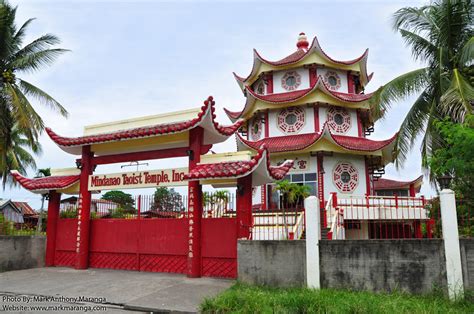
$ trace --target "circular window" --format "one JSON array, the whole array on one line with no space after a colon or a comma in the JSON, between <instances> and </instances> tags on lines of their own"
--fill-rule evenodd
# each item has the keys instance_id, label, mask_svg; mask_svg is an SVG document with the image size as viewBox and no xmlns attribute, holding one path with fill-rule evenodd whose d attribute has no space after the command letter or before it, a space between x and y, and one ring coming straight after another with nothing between
<instances>
[{"instance_id":1,"label":"circular window","mask_svg":"<svg viewBox=\"0 0 474 314\"><path fill-rule=\"evenodd\" d=\"M333 172L333 180L334 184L338 189L340 191L344 193L349 193L354 191L358 184L359 178L359 172L351 163L347 162L341 162L335 165Z\"/></svg>"},{"instance_id":2,"label":"circular window","mask_svg":"<svg viewBox=\"0 0 474 314\"><path fill-rule=\"evenodd\" d=\"M250 131L252 140L256 141L260 139L262 132L262 121L259 117L255 117L252 122Z\"/></svg>"},{"instance_id":3,"label":"circular window","mask_svg":"<svg viewBox=\"0 0 474 314\"><path fill-rule=\"evenodd\" d=\"M350 115L345 108L337 107L332 107L328 109L327 116L327 120L329 128L335 133L344 134L351 128L351 120Z\"/></svg>"},{"instance_id":4,"label":"circular window","mask_svg":"<svg viewBox=\"0 0 474 314\"><path fill-rule=\"evenodd\" d=\"M334 122L338 125L342 125L344 122L344 118L340 113L336 113L334 116Z\"/></svg>"},{"instance_id":5,"label":"circular window","mask_svg":"<svg viewBox=\"0 0 474 314\"><path fill-rule=\"evenodd\" d=\"M301 76L295 71L288 71L290 72L286 72L282 78L281 82L282 88L283 88L288 91L292 91L297 89L301 84Z\"/></svg>"},{"instance_id":6,"label":"circular window","mask_svg":"<svg viewBox=\"0 0 474 314\"><path fill-rule=\"evenodd\" d=\"M297 107L289 107L291 108L286 108L280 111L277 121L277 125L280 130L285 133L296 133L300 131L303 127L305 122L305 113L304 109Z\"/></svg>"},{"instance_id":7,"label":"circular window","mask_svg":"<svg viewBox=\"0 0 474 314\"><path fill-rule=\"evenodd\" d=\"M351 178L349 173L346 171L345 171L341 173L341 181L344 183L348 183L350 182L350 178Z\"/></svg>"},{"instance_id":8,"label":"circular window","mask_svg":"<svg viewBox=\"0 0 474 314\"><path fill-rule=\"evenodd\" d=\"M290 125L294 125L296 123L297 119L296 115L293 113L288 114L285 118L285 122Z\"/></svg>"},{"instance_id":9,"label":"circular window","mask_svg":"<svg viewBox=\"0 0 474 314\"><path fill-rule=\"evenodd\" d=\"M324 80L328 86L329 89L334 90L338 90L341 86L341 80L339 76L336 72L332 71L327 71L324 77Z\"/></svg>"}]
</instances>

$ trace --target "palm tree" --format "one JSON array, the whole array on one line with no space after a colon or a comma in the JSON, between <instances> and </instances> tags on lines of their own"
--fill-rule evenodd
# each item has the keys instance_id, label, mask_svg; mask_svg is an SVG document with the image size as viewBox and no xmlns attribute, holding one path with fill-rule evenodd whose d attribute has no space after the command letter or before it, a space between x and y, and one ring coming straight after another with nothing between
<instances>
[{"instance_id":1,"label":"palm tree","mask_svg":"<svg viewBox=\"0 0 474 314\"><path fill-rule=\"evenodd\" d=\"M38 220L37 227L37 234L39 234L41 232L42 228L42 222L44 207L44 203L48 194L42 194L41 197L41 206ZM43 169L38 169L36 177L39 178L44 177L51 176L51 168L41 168Z\"/></svg>"},{"instance_id":2,"label":"palm tree","mask_svg":"<svg viewBox=\"0 0 474 314\"><path fill-rule=\"evenodd\" d=\"M34 159L30 153L30 151L36 154L41 153L41 148L38 143L30 141L24 133L24 130L19 128L17 123L15 124L10 131L9 141L11 145L5 145L6 138L0 136L0 147L4 147L2 153L4 157L2 167L0 171L0 176L2 179L3 189L8 184L12 185L15 183L9 173L10 169L17 169L21 174L26 174L26 168L36 168L36 164Z\"/></svg>"},{"instance_id":3,"label":"palm tree","mask_svg":"<svg viewBox=\"0 0 474 314\"><path fill-rule=\"evenodd\" d=\"M372 108L375 118L381 118L394 102L402 100L411 95L417 94L418 96L401 125L396 145L397 160L396 165L401 167L419 134L423 136L421 149L423 166L426 166L427 159L435 149L443 144L443 140L439 133L434 126L435 120L448 116L457 122L462 122L465 115L472 112L473 107L474 91L472 83L472 71L474 64L473 16L474 12L471 0L438 0L429 5L421 7L405 7L394 13L393 28L399 32L406 43L411 49L414 59L422 62L425 66L397 77L380 88L372 99Z\"/></svg>"},{"instance_id":4,"label":"palm tree","mask_svg":"<svg viewBox=\"0 0 474 314\"><path fill-rule=\"evenodd\" d=\"M3 180L4 189L9 171L14 169L8 159L10 152L14 150L13 132L20 132L30 147L39 147L38 138L44 128L44 122L30 102L29 97L35 98L40 102L63 116L67 116L67 112L64 107L44 91L17 76L26 73L33 73L52 63L60 55L67 50L52 47L60 42L59 38L51 34L44 35L25 45L23 43L28 27L34 19L29 19L18 28L15 23L16 7L12 7L6 0L0 0L0 140L0 176ZM18 171L25 173L24 169L18 167ZM29 165L34 165L34 162L29 162Z\"/></svg>"}]
</instances>

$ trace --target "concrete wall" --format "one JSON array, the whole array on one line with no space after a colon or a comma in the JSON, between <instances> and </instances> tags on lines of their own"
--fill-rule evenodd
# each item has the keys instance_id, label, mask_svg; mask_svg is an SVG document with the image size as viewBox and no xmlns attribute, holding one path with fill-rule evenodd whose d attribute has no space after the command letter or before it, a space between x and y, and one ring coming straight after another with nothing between
<instances>
[{"instance_id":1,"label":"concrete wall","mask_svg":"<svg viewBox=\"0 0 474 314\"><path fill-rule=\"evenodd\" d=\"M23 269L42 267L44 266L44 262L46 242L46 236L0 236L0 272Z\"/></svg>"},{"instance_id":2,"label":"concrete wall","mask_svg":"<svg viewBox=\"0 0 474 314\"><path fill-rule=\"evenodd\" d=\"M343 241L322 241L320 246L321 280L322 287L339 288L346 288L358 290L383 291L401 290L416 293L430 292L436 287L447 287L446 277L445 260L442 240L370 240L366 241L356 240L345 240Z\"/></svg>"},{"instance_id":3,"label":"concrete wall","mask_svg":"<svg viewBox=\"0 0 474 314\"><path fill-rule=\"evenodd\" d=\"M339 288L361 290L384 291L402 290L417 293L429 292L438 287L443 288L447 286L443 244L441 240L356 240L334 241L324 240L320 242L321 284L322 288ZM305 240L299 241L238 241L238 279L246 282L256 284L279 286L305 286ZM465 246L469 256L474 260L474 241L469 246ZM472 277L474 282L474 261L470 264Z\"/></svg>"},{"instance_id":4,"label":"concrete wall","mask_svg":"<svg viewBox=\"0 0 474 314\"><path fill-rule=\"evenodd\" d=\"M305 244L305 240L289 241L258 241L238 240L238 276L239 280L249 283L260 285L264 285L285 287L303 285L306 277L305 272L306 267L305 264L306 259Z\"/></svg>"},{"instance_id":5,"label":"concrete wall","mask_svg":"<svg viewBox=\"0 0 474 314\"><path fill-rule=\"evenodd\" d=\"M463 272L463 279L465 288L469 289L474 290L474 239L460 239L461 260L462 264Z\"/></svg>"}]
</instances>

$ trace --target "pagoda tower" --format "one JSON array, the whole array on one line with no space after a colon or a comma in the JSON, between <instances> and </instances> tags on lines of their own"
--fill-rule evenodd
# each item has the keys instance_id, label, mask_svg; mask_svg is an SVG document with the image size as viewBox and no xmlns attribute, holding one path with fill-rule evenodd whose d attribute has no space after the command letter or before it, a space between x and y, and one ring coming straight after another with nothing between
<instances>
[{"instance_id":1,"label":"pagoda tower","mask_svg":"<svg viewBox=\"0 0 474 314\"><path fill-rule=\"evenodd\" d=\"M253 67L249 75L244 78L233 73L247 101L240 112L225 110L230 119L234 121L241 119L245 121L237 135L237 147L239 151L248 150L255 152L264 143L272 156L271 164L280 164L290 159L295 161L293 168L286 177L289 181L310 186L311 194L319 197L322 210L331 193L362 196L374 194L374 181L384 173L384 167L393 161L395 140L397 135L385 140L372 140L367 137L373 132L374 119L369 104L372 93L365 93L365 88L372 78L367 72L368 49L359 57L349 61L339 61L328 56L322 49L316 37L310 45L305 34L300 32L296 46L297 50L283 59L276 61L265 60L255 49ZM253 199L253 207L265 210L279 207L279 198L274 186L270 184L255 189Z\"/></svg>"}]
</instances>

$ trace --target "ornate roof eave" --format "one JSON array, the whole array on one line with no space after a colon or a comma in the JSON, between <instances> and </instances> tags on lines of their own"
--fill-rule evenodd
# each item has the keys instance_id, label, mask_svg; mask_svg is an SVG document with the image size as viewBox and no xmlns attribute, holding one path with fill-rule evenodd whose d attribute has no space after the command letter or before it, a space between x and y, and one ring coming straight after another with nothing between
<instances>
[{"instance_id":1,"label":"ornate roof eave","mask_svg":"<svg viewBox=\"0 0 474 314\"><path fill-rule=\"evenodd\" d=\"M204 103L200 111L194 119L182 121L166 124L166 123L121 130L78 137L73 138L60 136L49 128L46 128L46 132L55 143L63 150L71 154L77 155L81 155L82 146L127 141L146 138L167 136L179 134L187 132L196 127L202 127L204 130L204 144L216 144L224 141L238 130L244 121L238 120L229 126L221 126L215 119L215 102L211 95Z\"/></svg>"},{"instance_id":2,"label":"ornate roof eave","mask_svg":"<svg viewBox=\"0 0 474 314\"><path fill-rule=\"evenodd\" d=\"M281 180L293 166L293 161L288 160L283 164L279 166L271 166L268 152L264 145L263 145L256 150L257 154L248 161L238 161L222 162L206 164L199 164L187 174L185 175L185 179L192 181L200 180L201 181L211 181L215 183L221 180L227 183L229 179L237 179L252 174L252 186L258 186L278 180Z\"/></svg>"},{"instance_id":3,"label":"ornate roof eave","mask_svg":"<svg viewBox=\"0 0 474 314\"><path fill-rule=\"evenodd\" d=\"M362 94L354 94L337 92L330 90L322 78L319 75L316 84L311 88L292 92L264 95L259 95L246 86L245 89L247 97L245 105L242 111L238 112L234 112L226 109L223 110L233 122L240 118L246 119L250 111L257 101L260 101L266 104L288 104L298 102L303 102L305 98L311 96L317 91L319 91L328 96L333 102L333 104L343 106L347 105L348 107L367 110L370 108L368 101L374 93ZM317 100L311 100L306 103L312 103L317 102Z\"/></svg>"},{"instance_id":4,"label":"ornate roof eave","mask_svg":"<svg viewBox=\"0 0 474 314\"><path fill-rule=\"evenodd\" d=\"M273 138L280 147L271 147L269 144L267 149L273 154L285 154L291 152L302 152L323 150L341 153L349 152L364 155L373 155L383 157L384 165L393 161L393 151L398 132L390 139L379 141L375 141L364 138L336 135L331 133L327 123L325 123L320 133L313 133L296 135L284 136ZM237 133L237 145L239 150L243 150L247 149L256 150L256 148L264 143L269 139L264 139L254 142L244 139ZM334 145L333 147L326 145L322 146L317 144L323 144L324 140ZM288 139L288 143L283 142Z\"/></svg>"},{"instance_id":5,"label":"ornate roof eave","mask_svg":"<svg viewBox=\"0 0 474 314\"><path fill-rule=\"evenodd\" d=\"M34 193L39 194L44 194L49 192L53 190L57 191L61 193L65 191L68 192L74 185L78 184L80 177L79 175L52 176L37 178L32 178L32 179L25 177L15 170L12 170L10 173L15 180L24 188Z\"/></svg>"},{"instance_id":6,"label":"ornate roof eave","mask_svg":"<svg viewBox=\"0 0 474 314\"><path fill-rule=\"evenodd\" d=\"M340 66L346 66L359 65L359 70L355 71L360 73L361 84L364 86L371 80L373 73L369 75L367 72L367 62L369 49L366 49L362 55L352 60L344 61L333 59L322 49L316 36L315 36L308 50L298 49L297 51L282 59L277 61L271 61L264 58L258 53L256 49L253 50L253 54L254 60L251 72L246 78L241 77L234 73L235 78L243 90L243 85L251 85L259 74L259 69L262 64L268 65L271 69L276 70L283 68L305 61L308 57L314 53L324 61L327 63L326 66L331 66L335 67Z\"/></svg>"},{"instance_id":7,"label":"ornate roof eave","mask_svg":"<svg viewBox=\"0 0 474 314\"><path fill-rule=\"evenodd\" d=\"M378 179L380 180L374 181L374 189L377 190L387 190L394 189L407 188L407 189L413 184L416 192L418 193L420 191L423 181L423 175L421 175L415 179L411 181L401 181L383 178Z\"/></svg>"}]
</instances>

